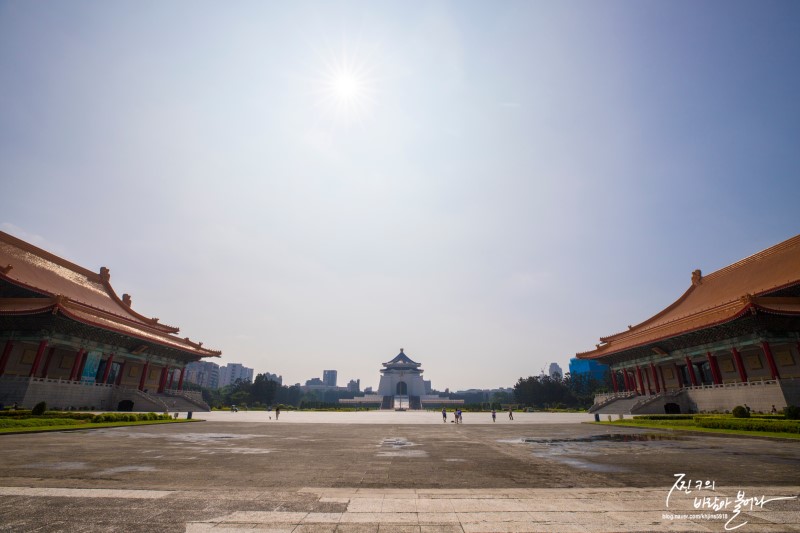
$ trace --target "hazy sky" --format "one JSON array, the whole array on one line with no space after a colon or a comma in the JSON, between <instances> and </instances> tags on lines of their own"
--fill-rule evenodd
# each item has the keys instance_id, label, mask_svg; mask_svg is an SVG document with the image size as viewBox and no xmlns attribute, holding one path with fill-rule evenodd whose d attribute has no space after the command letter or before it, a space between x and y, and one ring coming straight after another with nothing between
<instances>
[{"instance_id":1,"label":"hazy sky","mask_svg":"<svg viewBox=\"0 0 800 533\"><path fill-rule=\"evenodd\" d=\"M565 369L570 356L666 307L689 287L691 270L713 271L800 233L800 3L791 1L557 2L146 2L18 2L0 2L0 228L94 270L109 266L115 290L132 294L134 308L223 353L222 360L280 374L289 385L338 369L340 385L359 377L363 386L377 386L380 366L404 348L439 390L509 386L555 361Z\"/></svg>"}]
</instances>

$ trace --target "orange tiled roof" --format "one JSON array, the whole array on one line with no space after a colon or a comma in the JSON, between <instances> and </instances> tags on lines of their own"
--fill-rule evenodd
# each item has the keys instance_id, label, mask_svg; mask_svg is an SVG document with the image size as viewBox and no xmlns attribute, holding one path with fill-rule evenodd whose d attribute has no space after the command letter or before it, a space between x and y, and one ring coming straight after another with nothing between
<instances>
[{"instance_id":1,"label":"orange tiled roof","mask_svg":"<svg viewBox=\"0 0 800 533\"><path fill-rule=\"evenodd\" d=\"M201 344L177 337L178 328L158 323L158 319L145 317L132 309L129 295L124 295L121 300L110 285L110 273L104 266L98 274L74 264L6 233L0 231L0 278L40 294L43 298L0 298L0 314L32 314L49 310L55 313L59 312L76 320L103 328L117 331L201 356L219 356L221 352L201 348Z\"/></svg>"},{"instance_id":2,"label":"orange tiled roof","mask_svg":"<svg viewBox=\"0 0 800 533\"><path fill-rule=\"evenodd\" d=\"M705 276L698 270L693 273L691 286L676 302L649 319L620 333L601 338L596 350L577 354L581 359L594 359L693 331L730 321L749 311L783 314L800 314L800 298L791 297L779 298L764 296L784 288L800 284L800 234L779 244Z\"/></svg>"}]
</instances>

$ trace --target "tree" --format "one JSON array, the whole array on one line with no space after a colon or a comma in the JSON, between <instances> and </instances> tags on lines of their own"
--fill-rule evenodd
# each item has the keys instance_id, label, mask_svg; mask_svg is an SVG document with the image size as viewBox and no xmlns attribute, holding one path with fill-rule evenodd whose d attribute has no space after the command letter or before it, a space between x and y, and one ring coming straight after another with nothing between
<instances>
[{"instance_id":1,"label":"tree","mask_svg":"<svg viewBox=\"0 0 800 533\"><path fill-rule=\"evenodd\" d=\"M277 382L268 379L266 374L258 374L255 379L250 389L251 396L253 401L261 403L265 405L272 405L277 395L278 387Z\"/></svg>"}]
</instances>

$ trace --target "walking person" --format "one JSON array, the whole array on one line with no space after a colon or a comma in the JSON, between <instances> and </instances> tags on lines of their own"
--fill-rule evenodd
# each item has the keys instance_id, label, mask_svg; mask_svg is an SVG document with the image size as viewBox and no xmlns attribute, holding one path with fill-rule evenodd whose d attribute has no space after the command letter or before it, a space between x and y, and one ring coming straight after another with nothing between
<instances>
[{"instance_id":1,"label":"walking person","mask_svg":"<svg viewBox=\"0 0 800 533\"><path fill-rule=\"evenodd\" d=\"M496 410L494 409L492 409L491 414L493 422L493 423L496 422Z\"/></svg>"},{"instance_id":2,"label":"walking person","mask_svg":"<svg viewBox=\"0 0 800 533\"><path fill-rule=\"evenodd\" d=\"M512 407L509 407L508 410L508 414L509 420L514 420L513 415L513 411Z\"/></svg>"},{"instance_id":3,"label":"walking person","mask_svg":"<svg viewBox=\"0 0 800 533\"><path fill-rule=\"evenodd\" d=\"M275 412L276 420L276 422L279 418L280 410L280 408L276 406Z\"/></svg>"},{"instance_id":4,"label":"walking person","mask_svg":"<svg viewBox=\"0 0 800 533\"><path fill-rule=\"evenodd\" d=\"M463 423L462 417L462 413L461 409L457 409L456 412L456 423Z\"/></svg>"},{"instance_id":5,"label":"walking person","mask_svg":"<svg viewBox=\"0 0 800 533\"><path fill-rule=\"evenodd\" d=\"M444 408L443 406L442 411L443 423L446 423L447 421L447 414L445 406Z\"/></svg>"}]
</instances>

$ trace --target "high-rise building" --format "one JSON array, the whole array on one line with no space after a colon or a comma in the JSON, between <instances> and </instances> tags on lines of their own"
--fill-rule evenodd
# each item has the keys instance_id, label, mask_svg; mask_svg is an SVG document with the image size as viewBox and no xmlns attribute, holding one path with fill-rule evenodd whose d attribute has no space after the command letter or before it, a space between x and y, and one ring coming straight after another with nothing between
<instances>
[{"instance_id":1,"label":"high-rise building","mask_svg":"<svg viewBox=\"0 0 800 533\"><path fill-rule=\"evenodd\" d=\"M235 383L237 380L248 381L252 382L254 373L253 369L245 367L241 364L237 363L229 363L225 366L219 368L219 388Z\"/></svg>"},{"instance_id":2,"label":"high-rise building","mask_svg":"<svg viewBox=\"0 0 800 533\"><path fill-rule=\"evenodd\" d=\"M337 381L337 370L323 370L323 376L322 380L324 385L331 387L336 387Z\"/></svg>"},{"instance_id":3,"label":"high-rise building","mask_svg":"<svg viewBox=\"0 0 800 533\"><path fill-rule=\"evenodd\" d=\"M270 381L276 382L278 385L282 385L282 376L280 376L276 374L272 374L268 372L265 372L264 375L267 380Z\"/></svg>"},{"instance_id":4,"label":"high-rise building","mask_svg":"<svg viewBox=\"0 0 800 533\"><path fill-rule=\"evenodd\" d=\"M360 392L360 379L356 380L350 380L348 384L347 389L351 392Z\"/></svg>"},{"instance_id":5,"label":"high-rise building","mask_svg":"<svg viewBox=\"0 0 800 533\"><path fill-rule=\"evenodd\" d=\"M219 387L220 369L219 365L215 363L206 361L190 362L186 367L186 372L185 381L199 385L206 388L215 389Z\"/></svg>"},{"instance_id":6,"label":"high-rise building","mask_svg":"<svg viewBox=\"0 0 800 533\"><path fill-rule=\"evenodd\" d=\"M555 379L559 379L563 376L563 372L560 366L556 363L551 363L549 366L548 374L550 378Z\"/></svg>"}]
</instances>

